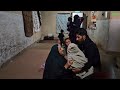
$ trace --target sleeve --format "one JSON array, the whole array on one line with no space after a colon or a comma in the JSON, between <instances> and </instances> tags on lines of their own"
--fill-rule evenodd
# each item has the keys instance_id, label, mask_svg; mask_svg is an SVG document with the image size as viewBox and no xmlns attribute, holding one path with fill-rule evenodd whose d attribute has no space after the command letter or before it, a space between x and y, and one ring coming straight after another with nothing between
<instances>
[{"instance_id":1,"label":"sleeve","mask_svg":"<svg viewBox=\"0 0 120 90\"><path fill-rule=\"evenodd\" d=\"M88 60L88 61L85 65L81 70L81 72L86 71L93 65L94 57L95 52L95 48L93 47L89 47L86 52L86 53Z\"/></svg>"},{"instance_id":2,"label":"sleeve","mask_svg":"<svg viewBox=\"0 0 120 90\"><path fill-rule=\"evenodd\" d=\"M64 79L69 78L69 75L70 77L73 72L71 71L73 70L67 69L63 66L62 69L61 69L57 72L55 76L57 80L58 79L61 78L59 79Z\"/></svg>"},{"instance_id":3,"label":"sleeve","mask_svg":"<svg viewBox=\"0 0 120 90\"><path fill-rule=\"evenodd\" d=\"M67 25L68 28L70 24L70 23L68 20Z\"/></svg>"},{"instance_id":4,"label":"sleeve","mask_svg":"<svg viewBox=\"0 0 120 90\"><path fill-rule=\"evenodd\" d=\"M60 38L60 34L59 32L58 38Z\"/></svg>"},{"instance_id":5,"label":"sleeve","mask_svg":"<svg viewBox=\"0 0 120 90\"><path fill-rule=\"evenodd\" d=\"M63 37L66 37L64 35L63 33Z\"/></svg>"}]
</instances>

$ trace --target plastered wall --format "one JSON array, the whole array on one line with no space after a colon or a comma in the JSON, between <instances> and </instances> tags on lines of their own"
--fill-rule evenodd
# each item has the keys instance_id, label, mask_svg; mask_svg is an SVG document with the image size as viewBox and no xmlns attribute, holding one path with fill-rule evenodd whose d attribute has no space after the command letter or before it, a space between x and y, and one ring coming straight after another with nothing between
<instances>
[{"instance_id":1,"label":"plastered wall","mask_svg":"<svg viewBox=\"0 0 120 90\"><path fill-rule=\"evenodd\" d=\"M32 44L33 43L41 38L41 30L38 32L34 32L34 35L31 37L25 37L24 30L23 20L22 11L0 11L0 66L12 57L14 56L20 52L25 48ZM34 23L34 27L33 31L34 30L36 25ZM32 11L32 12L33 14L34 16L34 13L33 12L35 12L36 11ZM33 19L35 19L34 17Z\"/></svg>"}]
</instances>

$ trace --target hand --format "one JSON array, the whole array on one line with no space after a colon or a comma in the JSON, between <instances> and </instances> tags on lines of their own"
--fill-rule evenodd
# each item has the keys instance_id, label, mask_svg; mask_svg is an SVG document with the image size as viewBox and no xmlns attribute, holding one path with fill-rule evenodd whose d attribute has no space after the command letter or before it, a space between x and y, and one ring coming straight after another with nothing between
<instances>
[{"instance_id":1,"label":"hand","mask_svg":"<svg viewBox=\"0 0 120 90\"><path fill-rule=\"evenodd\" d=\"M74 60L68 60L64 67L67 69L68 68L72 65L73 61Z\"/></svg>"},{"instance_id":2,"label":"hand","mask_svg":"<svg viewBox=\"0 0 120 90\"><path fill-rule=\"evenodd\" d=\"M64 51L64 49L60 47L58 47L58 50L60 55L64 55L63 49Z\"/></svg>"},{"instance_id":3,"label":"hand","mask_svg":"<svg viewBox=\"0 0 120 90\"><path fill-rule=\"evenodd\" d=\"M78 73L82 70L79 68L75 68L71 70L73 71L73 72L77 74Z\"/></svg>"},{"instance_id":4,"label":"hand","mask_svg":"<svg viewBox=\"0 0 120 90\"><path fill-rule=\"evenodd\" d=\"M67 63L70 65L72 65L73 64L73 60L69 60Z\"/></svg>"}]
</instances>

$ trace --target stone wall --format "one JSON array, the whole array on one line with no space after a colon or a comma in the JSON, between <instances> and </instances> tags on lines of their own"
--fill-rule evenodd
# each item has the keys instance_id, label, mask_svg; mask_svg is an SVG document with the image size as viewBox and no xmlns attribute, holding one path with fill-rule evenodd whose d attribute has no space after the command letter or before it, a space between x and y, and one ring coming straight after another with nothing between
<instances>
[{"instance_id":1,"label":"stone wall","mask_svg":"<svg viewBox=\"0 0 120 90\"><path fill-rule=\"evenodd\" d=\"M33 33L35 34L31 37L25 37L24 28L23 20L22 11L0 11L0 66L12 57L16 55L24 49L32 44L36 41L40 39L41 37L41 27L40 29L39 27L40 31L36 30L38 31ZM34 24L33 30L37 29L34 27L39 26ZM32 11L33 15L35 17L34 14L37 11ZM34 19L36 19L34 18L32 18Z\"/></svg>"},{"instance_id":2,"label":"stone wall","mask_svg":"<svg viewBox=\"0 0 120 90\"><path fill-rule=\"evenodd\" d=\"M96 30L90 30L89 28L87 29L88 33L88 34L93 41L98 45L105 50L107 49L106 46L107 48L108 38L109 34L108 36L109 28L109 19L108 19L103 16L102 15L102 11L98 11L97 13L98 13L96 24L97 28ZM89 11L88 18L88 24L90 21L90 13Z\"/></svg>"}]
</instances>

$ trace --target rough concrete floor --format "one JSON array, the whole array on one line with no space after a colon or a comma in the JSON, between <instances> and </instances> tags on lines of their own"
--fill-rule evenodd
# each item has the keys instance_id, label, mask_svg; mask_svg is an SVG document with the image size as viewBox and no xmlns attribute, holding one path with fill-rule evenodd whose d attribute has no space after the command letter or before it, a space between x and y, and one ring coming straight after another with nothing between
<instances>
[{"instance_id":1,"label":"rough concrete floor","mask_svg":"<svg viewBox=\"0 0 120 90\"><path fill-rule=\"evenodd\" d=\"M51 47L54 43L55 42L50 41L46 41L45 43L44 41L40 43L35 43L17 55L11 59L10 58L10 62L5 63L0 70L0 79L42 79L43 70L40 70L40 66L44 63L46 59Z\"/></svg>"},{"instance_id":2,"label":"rough concrete floor","mask_svg":"<svg viewBox=\"0 0 120 90\"><path fill-rule=\"evenodd\" d=\"M44 70L40 70L40 66L44 63L47 57L51 47L57 42L55 41L43 41L39 43L35 43L23 51L19 54L14 57L15 58L10 59L10 63L9 61L8 63L4 64L0 70L0 79L42 79L43 71ZM100 50L101 61L102 63L102 68L103 72L107 72L107 73L109 72L111 76L110 80L111 79L120 79L120 70L115 68L114 62L115 56L114 54L110 54L106 53L101 49Z\"/></svg>"}]
</instances>

